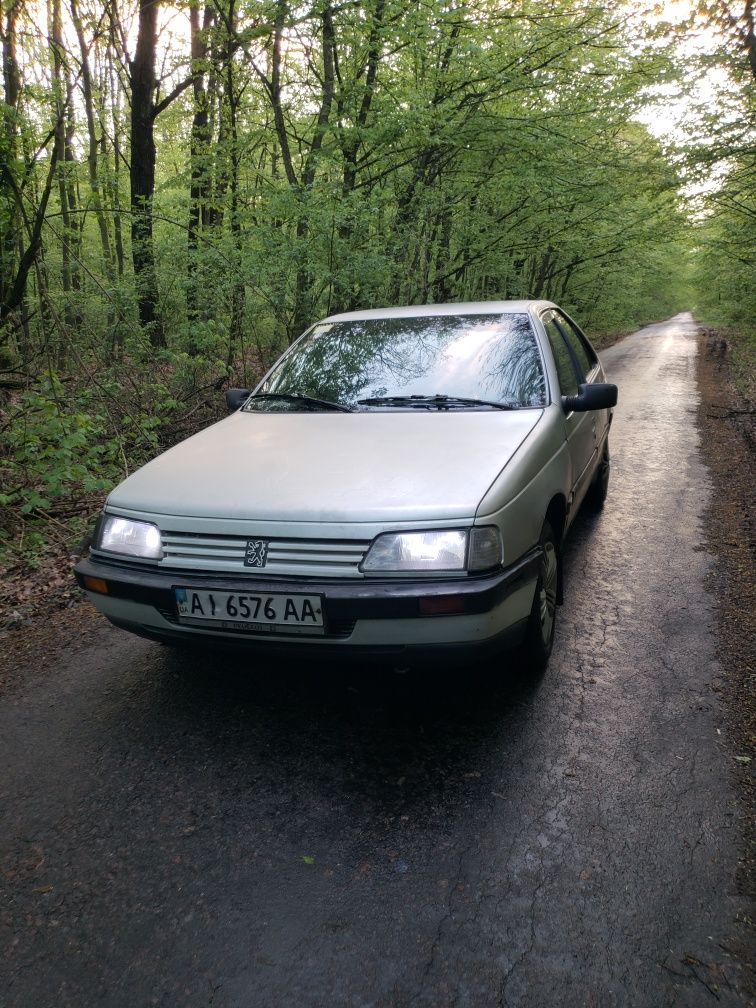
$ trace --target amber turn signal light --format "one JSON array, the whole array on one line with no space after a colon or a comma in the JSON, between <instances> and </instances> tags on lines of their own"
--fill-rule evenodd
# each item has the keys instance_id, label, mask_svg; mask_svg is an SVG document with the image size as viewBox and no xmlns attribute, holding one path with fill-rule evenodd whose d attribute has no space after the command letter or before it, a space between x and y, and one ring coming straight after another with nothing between
<instances>
[{"instance_id":1,"label":"amber turn signal light","mask_svg":"<svg viewBox=\"0 0 756 1008\"><path fill-rule=\"evenodd\" d=\"M419 610L422 615L458 614L465 612L465 601L464 596L458 596L421 597L419 600Z\"/></svg>"},{"instance_id":2,"label":"amber turn signal light","mask_svg":"<svg viewBox=\"0 0 756 1008\"><path fill-rule=\"evenodd\" d=\"M108 586L106 580L96 577L84 575L83 579L84 587L91 591L102 594L108 594Z\"/></svg>"}]
</instances>

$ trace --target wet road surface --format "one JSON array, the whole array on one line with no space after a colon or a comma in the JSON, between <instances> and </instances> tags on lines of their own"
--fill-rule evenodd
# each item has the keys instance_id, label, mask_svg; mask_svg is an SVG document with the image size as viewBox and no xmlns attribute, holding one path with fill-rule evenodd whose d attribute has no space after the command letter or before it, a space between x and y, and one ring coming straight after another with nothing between
<instances>
[{"instance_id":1,"label":"wet road surface","mask_svg":"<svg viewBox=\"0 0 756 1008\"><path fill-rule=\"evenodd\" d=\"M503 664L499 674L434 677L255 665L245 658L181 656L103 625L100 640L76 653L40 655L39 668L0 701L0 1007L84 1006L445 1006L688 1006L741 1003L725 950L737 905L732 894L736 836L717 696L712 604L702 585L710 560L701 548L701 517L710 489L696 446L695 328L687 315L630 336L601 356L621 391L612 435L613 469L609 503L600 517L581 517L568 542L566 598L550 668L541 681L528 683Z\"/></svg>"}]
</instances>

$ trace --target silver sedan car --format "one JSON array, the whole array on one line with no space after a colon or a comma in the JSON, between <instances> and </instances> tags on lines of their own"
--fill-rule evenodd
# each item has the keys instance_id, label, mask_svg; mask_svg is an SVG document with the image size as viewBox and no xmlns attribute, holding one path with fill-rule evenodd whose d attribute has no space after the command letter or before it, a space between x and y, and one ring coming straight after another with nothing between
<instances>
[{"instance_id":1,"label":"silver sedan car","mask_svg":"<svg viewBox=\"0 0 756 1008\"><path fill-rule=\"evenodd\" d=\"M120 484L108 497L88 558L76 565L76 578L98 609L120 628L167 642L235 643L270 653L379 658L393 664L486 657L516 647L530 667L544 668L552 648L557 604L562 601L561 545L583 500L602 506L609 482L609 431L618 389L607 383L596 352L570 316L548 301L505 301L390 308L333 315L313 325L282 356L254 390L233 388L226 394L231 415L159 456Z\"/></svg>"}]
</instances>

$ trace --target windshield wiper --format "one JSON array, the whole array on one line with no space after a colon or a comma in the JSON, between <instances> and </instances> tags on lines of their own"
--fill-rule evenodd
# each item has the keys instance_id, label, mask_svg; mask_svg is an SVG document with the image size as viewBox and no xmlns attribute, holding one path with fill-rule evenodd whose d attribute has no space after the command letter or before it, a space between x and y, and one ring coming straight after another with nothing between
<instances>
[{"instance_id":1,"label":"windshield wiper","mask_svg":"<svg viewBox=\"0 0 756 1008\"><path fill-rule=\"evenodd\" d=\"M277 400L282 400L294 403L302 402L309 405L318 406L330 410L345 412L355 412L352 407L336 403L305 395L281 393L260 393L253 395L246 401L266 399Z\"/></svg>"},{"instance_id":2,"label":"windshield wiper","mask_svg":"<svg viewBox=\"0 0 756 1008\"><path fill-rule=\"evenodd\" d=\"M439 410L483 406L501 410L513 410L519 408L512 404L473 398L437 394L429 395L391 396L374 397L358 400L358 405L371 406L386 406L430 408L435 408Z\"/></svg>"}]
</instances>

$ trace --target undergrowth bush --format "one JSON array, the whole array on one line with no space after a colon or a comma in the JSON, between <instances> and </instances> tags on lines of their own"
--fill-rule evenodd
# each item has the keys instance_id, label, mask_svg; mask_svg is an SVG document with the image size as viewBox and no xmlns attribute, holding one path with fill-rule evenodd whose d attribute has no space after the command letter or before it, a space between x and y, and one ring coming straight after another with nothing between
<instances>
[{"instance_id":1,"label":"undergrowth bush","mask_svg":"<svg viewBox=\"0 0 756 1008\"><path fill-rule=\"evenodd\" d=\"M80 491L91 493L105 490L121 473L121 446L116 439L105 437L105 418L102 414L83 411L79 402L69 400L63 385L57 375L44 374L36 386L21 393L3 437L3 459L0 465L0 506L15 508L24 516L37 509L49 509L54 501Z\"/></svg>"},{"instance_id":2,"label":"undergrowth bush","mask_svg":"<svg viewBox=\"0 0 756 1008\"><path fill-rule=\"evenodd\" d=\"M106 370L99 369L96 380L86 374L62 375L48 369L28 387L14 393L0 409L0 565L7 566L16 562L32 563L50 538L73 547L111 488L150 458L219 417L223 409L221 387L226 381L226 367L220 362L164 352L148 362L122 361Z\"/></svg>"}]
</instances>

